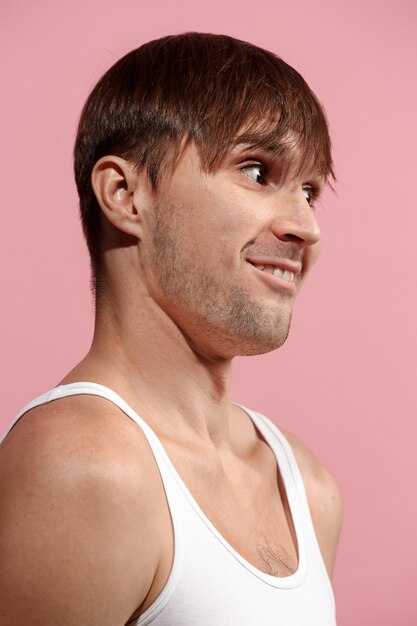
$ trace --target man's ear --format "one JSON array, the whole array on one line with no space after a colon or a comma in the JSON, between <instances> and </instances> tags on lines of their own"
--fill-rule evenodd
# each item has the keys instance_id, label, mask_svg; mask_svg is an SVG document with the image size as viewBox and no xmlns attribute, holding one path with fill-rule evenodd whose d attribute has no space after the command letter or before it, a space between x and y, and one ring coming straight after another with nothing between
<instances>
[{"instance_id":1,"label":"man's ear","mask_svg":"<svg viewBox=\"0 0 417 626\"><path fill-rule=\"evenodd\" d=\"M107 155L97 161L92 171L91 178L92 186L98 202L107 220L119 230L138 239L142 239L143 231L143 212L148 204L149 198L150 183L145 171L138 172L131 163L117 156Z\"/></svg>"}]
</instances>

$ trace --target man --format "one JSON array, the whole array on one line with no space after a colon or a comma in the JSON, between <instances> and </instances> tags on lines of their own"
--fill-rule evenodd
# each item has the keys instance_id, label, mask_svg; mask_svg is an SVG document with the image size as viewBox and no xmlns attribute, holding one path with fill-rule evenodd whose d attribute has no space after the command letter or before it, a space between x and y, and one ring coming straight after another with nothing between
<instances>
[{"instance_id":1,"label":"man","mask_svg":"<svg viewBox=\"0 0 417 626\"><path fill-rule=\"evenodd\" d=\"M268 418L227 400L233 356L265 353L281 346L287 337L294 300L319 252L320 233L312 205L333 174L328 128L322 108L300 75L272 53L226 36L190 33L155 40L126 55L103 76L89 97L82 113L75 148L75 168L83 226L90 253L96 306L95 334L89 354L54 388L21 410L1 447L0 606L3 626L119 626L132 623L162 625L329 626L335 624L331 577L341 522L341 499L333 479L299 440L281 432Z\"/></svg>"}]
</instances>

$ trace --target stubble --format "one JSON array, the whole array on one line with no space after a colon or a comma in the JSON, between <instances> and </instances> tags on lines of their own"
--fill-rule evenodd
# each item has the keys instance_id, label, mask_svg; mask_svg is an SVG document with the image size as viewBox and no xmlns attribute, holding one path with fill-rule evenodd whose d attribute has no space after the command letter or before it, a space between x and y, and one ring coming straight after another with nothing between
<instances>
[{"instance_id":1,"label":"stubble","mask_svg":"<svg viewBox=\"0 0 417 626\"><path fill-rule=\"evenodd\" d=\"M185 325L193 337L203 332L206 340L212 345L217 345L219 350L238 356L262 354L280 347L287 338L292 317L291 306L268 308L264 302L258 301L244 284L245 278L243 274L245 266L243 260L241 271L223 280L220 271L211 271L199 250L190 248L183 226L175 217L175 207L156 208L153 236L153 250L151 260L165 305L170 307L177 323L187 317L186 323L181 324L183 332ZM291 297L284 294L278 296L284 301Z\"/></svg>"}]
</instances>

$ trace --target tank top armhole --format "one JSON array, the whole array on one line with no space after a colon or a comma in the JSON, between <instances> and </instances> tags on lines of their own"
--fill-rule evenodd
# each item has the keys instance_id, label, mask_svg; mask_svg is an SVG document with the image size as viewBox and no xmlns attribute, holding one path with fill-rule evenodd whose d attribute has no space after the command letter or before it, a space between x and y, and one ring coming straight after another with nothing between
<instances>
[{"instance_id":1,"label":"tank top armhole","mask_svg":"<svg viewBox=\"0 0 417 626\"><path fill-rule=\"evenodd\" d=\"M179 491L169 466L165 460L163 450L156 435L152 430L127 402L111 389L97 383L79 382L58 386L40 395L25 405L16 415L0 439L0 446L17 423L26 413L32 409L55 400L77 395L94 395L105 399L111 402L116 406L141 428L149 444L159 472L164 490L173 529L174 541L174 552L171 570L165 585L155 600L133 624L135 626L147 626L166 608L174 592L181 575L183 563L183 535L179 513L181 508L176 501Z\"/></svg>"}]
</instances>

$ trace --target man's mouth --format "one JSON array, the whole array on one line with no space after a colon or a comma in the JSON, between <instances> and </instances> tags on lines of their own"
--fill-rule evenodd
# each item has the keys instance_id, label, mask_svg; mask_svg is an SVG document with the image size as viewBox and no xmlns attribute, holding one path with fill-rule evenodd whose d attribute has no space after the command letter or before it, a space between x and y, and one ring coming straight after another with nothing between
<instances>
[{"instance_id":1,"label":"man's mouth","mask_svg":"<svg viewBox=\"0 0 417 626\"><path fill-rule=\"evenodd\" d=\"M273 274L278 277L286 281L295 282L295 275L292 271L284 270L276 266L256 264L252 263L256 269Z\"/></svg>"}]
</instances>

